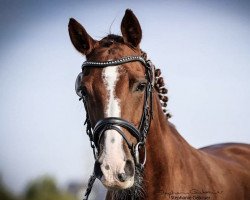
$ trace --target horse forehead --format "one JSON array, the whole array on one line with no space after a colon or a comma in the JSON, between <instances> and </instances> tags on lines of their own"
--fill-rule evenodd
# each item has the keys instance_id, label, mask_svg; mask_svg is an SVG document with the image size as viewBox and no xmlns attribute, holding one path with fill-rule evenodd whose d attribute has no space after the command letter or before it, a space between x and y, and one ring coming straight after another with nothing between
<instances>
[{"instance_id":1,"label":"horse forehead","mask_svg":"<svg viewBox=\"0 0 250 200\"><path fill-rule=\"evenodd\" d=\"M118 66L108 66L103 69L102 73L102 77L104 84L105 88L110 92L111 89L113 94L117 85L117 83L121 77L122 73L123 74L121 70L123 69L121 65L116 65Z\"/></svg>"},{"instance_id":2,"label":"horse forehead","mask_svg":"<svg viewBox=\"0 0 250 200\"><path fill-rule=\"evenodd\" d=\"M103 69L102 74L103 78L107 79L111 79L111 80L118 77L119 73L120 75L119 68L121 68L121 66L119 65L115 65L117 66L108 66L104 68Z\"/></svg>"},{"instance_id":3,"label":"horse forehead","mask_svg":"<svg viewBox=\"0 0 250 200\"><path fill-rule=\"evenodd\" d=\"M134 80L139 79L145 77L145 70L143 66L138 62L129 62L131 63L126 63L121 65L102 67L104 68L96 68L88 69L89 71L88 72L82 81L86 86L91 87L93 91L98 91L98 94L101 90L103 94L106 90L111 88L107 88L108 85L112 85L114 89L118 87L120 88L121 87L129 83L130 80Z\"/></svg>"},{"instance_id":4,"label":"horse forehead","mask_svg":"<svg viewBox=\"0 0 250 200\"><path fill-rule=\"evenodd\" d=\"M145 77L145 71L143 67L138 63L128 63L124 65L108 66L102 69L101 74L101 76L97 76L93 82L94 85L99 82L99 89L103 89L109 93L111 89L112 90L112 94L116 95L113 97L118 98L119 94L121 94L121 91L116 91L119 90L124 90L130 82L130 81L134 81L138 79L141 79Z\"/></svg>"},{"instance_id":5,"label":"horse forehead","mask_svg":"<svg viewBox=\"0 0 250 200\"><path fill-rule=\"evenodd\" d=\"M142 67L140 64L132 63L127 63L127 64L112 66L108 66L104 68L103 67L102 75L102 79L103 79L106 86L108 85L106 84L113 84L113 86L125 84L131 79L137 78L145 75L144 71Z\"/></svg>"}]
</instances>

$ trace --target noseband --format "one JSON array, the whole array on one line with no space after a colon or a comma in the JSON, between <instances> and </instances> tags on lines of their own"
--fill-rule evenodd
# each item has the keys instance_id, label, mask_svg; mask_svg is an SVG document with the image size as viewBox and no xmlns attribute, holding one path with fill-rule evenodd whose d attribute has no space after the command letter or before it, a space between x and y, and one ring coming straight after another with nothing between
<instances>
[{"instance_id":1,"label":"noseband","mask_svg":"<svg viewBox=\"0 0 250 200\"><path fill-rule=\"evenodd\" d=\"M82 70L85 68L104 68L110 66L115 66L127 63L139 61L145 68L146 76L147 80L146 89L144 95L144 101L143 110L140 123L138 128L131 123L121 118L114 117L110 117L99 120L94 127L91 124L89 117L89 112L86 105L87 101L81 88L77 82L82 79L83 74L81 73L78 75L76 85L76 93L80 96L80 100L83 100L86 112L86 119L85 124L87 125L86 132L89 137L94 156L97 161L100 149L100 142L103 135L107 130L114 130L121 135L126 142L134 159L136 166L143 170L146 160L146 151L145 144L151 121L153 116L152 103L152 92L154 84L154 67L150 60L146 60L142 57L138 56L127 56L129 57L124 57L117 60L101 62L91 61L85 61L82 65ZM135 145L130 143L123 132L122 128L127 130L132 136L136 138L137 142ZM85 194L87 200L95 179L95 173L90 178L87 190ZM139 149L144 149L144 157L140 159L139 154Z\"/></svg>"}]
</instances>

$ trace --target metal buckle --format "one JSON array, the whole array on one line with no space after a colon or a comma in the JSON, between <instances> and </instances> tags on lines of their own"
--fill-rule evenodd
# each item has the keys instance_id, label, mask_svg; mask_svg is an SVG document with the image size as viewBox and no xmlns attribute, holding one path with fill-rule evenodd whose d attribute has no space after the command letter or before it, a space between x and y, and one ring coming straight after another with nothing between
<instances>
[{"instance_id":1,"label":"metal buckle","mask_svg":"<svg viewBox=\"0 0 250 200\"><path fill-rule=\"evenodd\" d=\"M141 169L143 169L146 162L146 148L144 140L143 142L138 142L134 148L134 154L133 152L135 159L134 157L137 166ZM142 146L144 149L144 156L143 161L141 164L140 159L139 150Z\"/></svg>"}]
</instances>

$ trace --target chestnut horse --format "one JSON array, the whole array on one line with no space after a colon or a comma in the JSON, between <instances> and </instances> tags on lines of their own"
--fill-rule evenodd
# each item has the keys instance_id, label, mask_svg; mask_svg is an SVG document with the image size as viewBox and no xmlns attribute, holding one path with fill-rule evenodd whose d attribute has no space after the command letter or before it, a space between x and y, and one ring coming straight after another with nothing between
<instances>
[{"instance_id":1,"label":"chestnut horse","mask_svg":"<svg viewBox=\"0 0 250 200\"><path fill-rule=\"evenodd\" d=\"M87 115L87 130L96 159L93 178L90 182L88 190L89 192L96 176L107 189L106 199L111 200L134 199L162 200L171 199L182 199L245 200L250 199L250 144L231 143L214 145L199 149L195 149L183 139L174 126L167 120L170 116L165 110L167 99L165 95L167 91L159 70L155 69L151 62L147 60L146 55L139 47L142 36L141 27L136 17L131 10L126 10L121 25L121 36L111 34L98 41L93 39L76 20L70 18L69 27L69 32L71 40L75 48L87 58L82 67L82 71L79 75L76 82L76 90L79 96L83 99Z\"/></svg>"}]
</instances>

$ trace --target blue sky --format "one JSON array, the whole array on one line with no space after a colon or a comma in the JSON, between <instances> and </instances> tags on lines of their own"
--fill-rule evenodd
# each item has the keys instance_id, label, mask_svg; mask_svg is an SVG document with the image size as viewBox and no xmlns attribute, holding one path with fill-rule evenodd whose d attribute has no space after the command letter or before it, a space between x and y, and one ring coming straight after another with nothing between
<instances>
[{"instance_id":1,"label":"blue sky","mask_svg":"<svg viewBox=\"0 0 250 200\"><path fill-rule=\"evenodd\" d=\"M195 147L224 142L250 142L250 110L249 106L250 98L250 3L246 1L185 0L175 1L147 1L143 3L131 1L96 1L35 1L7 1L1 1L0 8L0 81L0 173L7 185L13 190L17 192L21 191L28 180L44 174L52 174L62 185L74 180L86 180L91 172L94 160L83 125L85 114L82 103L78 101L74 91L74 85L75 79L85 58L75 51L69 39L67 28L69 18L74 17L83 25L92 37L99 39L107 34L113 21L111 32L115 34L120 34L120 23L126 8L131 8L139 19L143 32L143 38L141 46L147 53L156 66L162 69L169 91L169 102L168 109L173 115L172 121L185 139Z\"/></svg>"}]
</instances>

